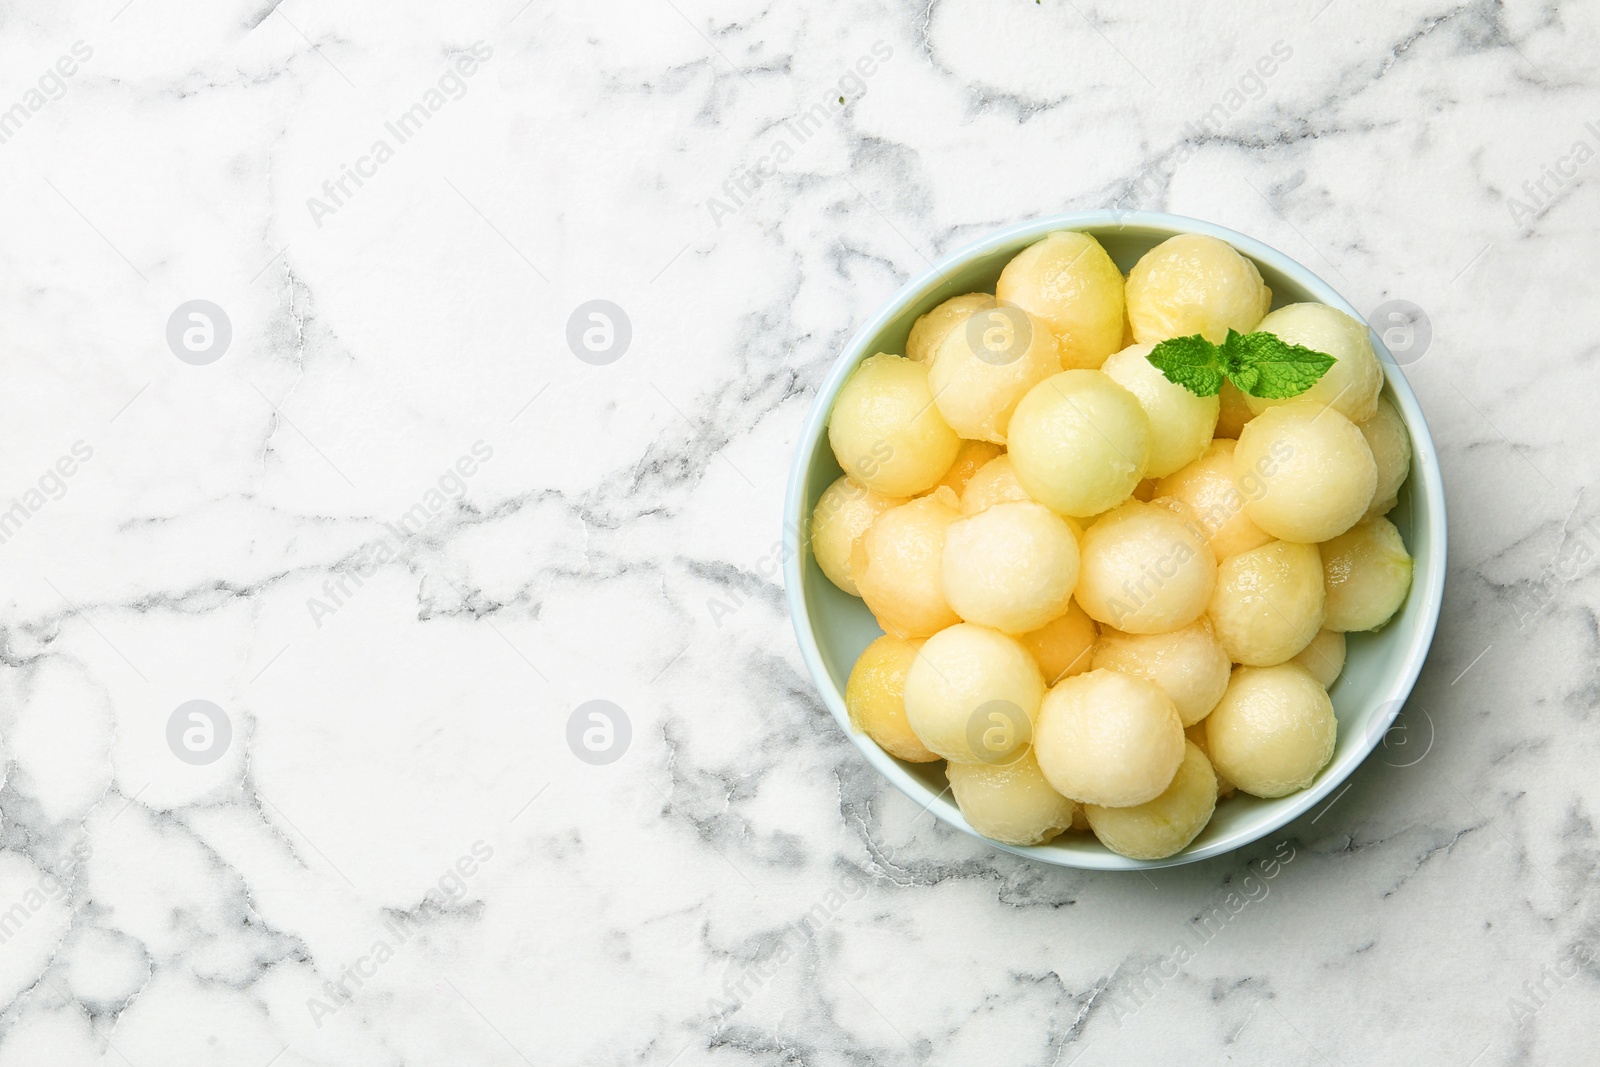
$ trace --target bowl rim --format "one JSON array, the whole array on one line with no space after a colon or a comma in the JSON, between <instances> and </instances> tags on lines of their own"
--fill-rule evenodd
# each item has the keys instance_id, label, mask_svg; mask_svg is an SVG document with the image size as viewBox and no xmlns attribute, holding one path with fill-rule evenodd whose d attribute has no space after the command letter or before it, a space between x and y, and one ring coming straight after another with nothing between
<instances>
[{"instance_id":1,"label":"bowl rim","mask_svg":"<svg viewBox=\"0 0 1600 1067\"><path fill-rule=\"evenodd\" d=\"M1421 465L1429 476L1413 481L1414 498L1428 517L1430 550L1426 569L1412 578L1423 583L1426 599L1420 624L1408 633L1404 664L1380 731L1371 723L1360 742L1336 761L1335 772L1302 791L1270 802L1276 805L1258 827L1247 828L1160 860L1133 860L1108 850L1082 854L1050 847L1009 845L981 835L966 823L954 804L938 804L949 788L936 794L868 738L851 727L844 700L824 665L814 634L803 586L804 548L801 535L810 519L803 513L812 457L844 378L868 355L869 344L906 307L948 282L947 272L983 255L1025 239L1039 239L1056 230L1154 229L1172 236L1194 232L1219 238L1249 257L1293 279L1314 300L1339 309L1365 323L1366 317L1315 272L1265 243L1215 223L1174 214L1138 210L1100 209L1057 214L1001 228L948 254L904 285L851 337L820 386L797 439L784 505L782 534L785 590L792 625L810 678L841 729L868 762L905 795L944 822L1001 851L1058 866L1104 870L1148 870L1196 862L1229 853L1269 835L1304 815L1345 782L1379 743L1415 686L1436 630L1444 590L1447 552L1447 521L1442 474L1426 419L1404 373L1375 332L1370 331L1391 395L1413 440L1412 477Z\"/></svg>"}]
</instances>

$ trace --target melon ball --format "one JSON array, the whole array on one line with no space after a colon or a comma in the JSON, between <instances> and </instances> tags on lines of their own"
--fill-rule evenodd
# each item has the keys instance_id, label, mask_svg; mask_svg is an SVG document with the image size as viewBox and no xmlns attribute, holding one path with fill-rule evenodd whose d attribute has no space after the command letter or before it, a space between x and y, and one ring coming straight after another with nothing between
<instances>
[{"instance_id":1,"label":"melon ball","mask_svg":"<svg viewBox=\"0 0 1600 1067\"><path fill-rule=\"evenodd\" d=\"M866 488L845 475L835 480L821 496L813 512L810 535L812 553L822 571L837 587L854 596L860 595L849 571L851 557L856 543L864 532L884 512L905 502L901 499L882 496Z\"/></svg>"},{"instance_id":2,"label":"melon ball","mask_svg":"<svg viewBox=\"0 0 1600 1067\"><path fill-rule=\"evenodd\" d=\"M964 494L965 488L975 474L990 462L1002 455L1004 448L991 442L972 440L962 440L955 460L936 485L950 488L958 497Z\"/></svg>"},{"instance_id":3,"label":"melon ball","mask_svg":"<svg viewBox=\"0 0 1600 1067\"><path fill-rule=\"evenodd\" d=\"M1131 634L1112 629L1104 630L1094 648L1091 668L1114 670L1155 683L1170 697L1185 728L1204 718L1220 699L1227 685L1232 665L1227 654L1215 637L1208 621L1202 618L1185 627L1165 634Z\"/></svg>"},{"instance_id":4,"label":"melon ball","mask_svg":"<svg viewBox=\"0 0 1600 1067\"><path fill-rule=\"evenodd\" d=\"M1135 396L1099 370L1069 370L1053 376L1034 386L1022 399L1012 417L1008 433L1009 453L1017 479L1030 497L1062 514L1082 518L1096 515L1126 500L1146 473L1152 435L1149 420Z\"/></svg>"},{"instance_id":5,"label":"melon ball","mask_svg":"<svg viewBox=\"0 0 1600 1067\"><path fill-rule=\"evenodd\" d=\"M1245 512L1259 528L1279 539L1311 544L1329 539L1352 527L1366 512L1377 486L1377 467L1366 441L1354 424L1338 411L1308 402L1297 402L1267 409L1244 428L1233 455L1237 472L1260 472L1259 491L1246 496Z\"/></svg>"},{"instance_id":6,"label":"melon ball","mask_svg":"<svg viewBox=\"0 0 1600 1067\"><path fill-rule=\"evenodd\" d=\"M1294 656L1290 661L1304 667L1325 689L1331 687L1342 671L1346 657L1346 640L1344 632L1323 628L1302 651Z\"/></svg>"},{"instance_id":7,"label":"melon ball","mask_svg":"<svg viewBox=\"0 0 1600 1067\"><path fill-rule=\"evenodd\" d=\"M1058 343L1061 366L1070 369L1094 369L1121 346L1124 316L1124 279L1118 268L1093 236L1073 231L1058 231L1023 250L1006 265L997 281L996 300L1025 310L1048 324Z\"/></svg>"},{"instance_id":8,"label":"melon ball","mask_svg":"<svg viewBox=\"0 0 1600 1067\"><path fill-rule=\"evenodd\" d=\"M1017 638L1037 661L1047 685L1053 685L1063 679L1089 670L1098 634L1097 625L1074 600L1065 613L1039 628Z\"/></svg>"},{"instance_id":9,"label":"melon ball","mask_svg":"<svg viewBox=\"0 0 1600 1067\"><path fill-rule=\"evenodd\" d=\"M1185 729L1185 738L1196 747L1210 759L1206 741L1206 729L1204 720ZM1221 774L1212 763L1212 769L1216 777L1217 787L1217 799L1225 798L1235 792L1236 787Z\"/></svg>"},{"instance_id":10,"label":"melon ball","mask_svg":"<svg viewBox=\"0 0 1600 1067\"><path fill-rule=\"evenodd\" d=\"M1067 611L1078 581L1079 557L1077 538L1064 520L1042 505L1031 502L1000 503L972 516L960 519L948 527L941 568L945 594L950 605L966 622L979 623L1014 635L1036 630Z\"/></svg>"},{"instance_id":11,"label":"melon ball","mask_svg":"<svg viewBox=\"0 0 1600 1067\"><path fill-rule=\"evenodd\" d=\"M970 826L985 837L1011 845L1037 845L1050 841L1071 826L1077 805L1054 790L1045 779L1032 752L1025 749L1021 756L1006 764L966 763L951 762L946 765L946 775L958 806Z\"/></svg>"},{"instance_id":12,"label":"melon ball","mask_svg":"<svg viewBox=\"0 0 1600 1067\"><path fill-rule=\"evenodd\" d=\"M1157 798L1138 805L1121 807L1085 806L1086 816L1097 838L1112 851L1132 859L1153 860L1174 855L1189 845L1211 819L1218 796L1218 780L1205 754L1195 745L1185 741L1184 755L1169 786Z\"/></svg>"},{"instance_id":13,"label":"melon ball","mask_svg":"<svg viewBox=\"0 0 1600 1067\"><path fill-rule=\"evenodd\" d=\"M1134 394L1149 419L1151 430L1151 448L1146 477L1153 479L1165 477L1197 459L1211 442L1219 414L1219 397L1201 397L1170 381L1147 358L1154 346L1141 343L1110 356L1100 368L1103 372Z\"/></svg>"},{"instance_id":14,"label":"melon ball","mask_svg":"<svg viewBox=\"0 0 1600 1067\"><path fill-rule=\"evenodd\" d=\"M1168 239L1147 252L1134 266L1127 280L1127 309L1133 333L1139 343L1155 343L1169 338L1199 334L1216 343L1224 341L1230 328L1249 334L1270 308L1271 294L1255 265L1223 240L1201 234L1183 234Z\"/></svg>"},{"instance_id":15,"label":"melon ball","mask_svg":"<svg viewBox=\"0 0 1600 1067\"><path fill-rule=\"evenodd\" d=\"M1158 496L1175 500L1185 505L1207 538L1214 555L1220 560L1269 542L1274 539L1255 525L1245 513L1246 491L1259 493L1263 481L1255 471L1246 471L1245 484L1241 485L1235 467L1236 441L1219 439L1213 441L1198 459L1160 481L1156 489Z\"/></svg>"},{"instance_id":16,"label":"melon ball","mask_svg":"<svg viewBox=\"0 0 1600 1067\"><path fill-rule=\"evenodd\" d=\"M1207 610L1216 636L1233 662L1265 667L1287 661L1306 647L1323 626L1325 607L1321 559L1315 545L1277 541L1228 558L1219 565L1215 590Z\"/></svg>"},{"instance_id":17,"label":"melon ball","mask_svg":"<svg viewBox=\"0 0 1600 1067\"><path fill-rule=\"evenodd\" d=\"M954 762L1006 763L1030 743L1045 684L1035 661L1015 639L990 628L961 622L934 635L925 642L908 670L905 685L905 707L912 730L929 749Z\"/></svg>"},{"instance_id":18,"label":"melon ball","mask_svg":"<svg viewBox=\"0 0 1600 1067\"><path fill-rule=\"evenodd\" d=\"M1402 418L1393 403L1386 397L1380 397L1376 411L1372 418L1357 424L1374 457L1378 473L1377 483L1372 502L1366 512L1366 518L1386 514L1395 507L1399 490L1409 474L1412 452L1409 433Z\"/></svg>"},{"instance_id":19,"label":"melon ball","mask_svg":"<svg viewBox=\"0 0 1600 1067\"><path fill-rule=\"evenodd\" d=\"M968 481L961 493L961 509L964 515L974 515L993 505L1004 502L1024 502L1030 499L1017 480L1010 456L1002 453L982 466Z\"/></svg>"},{"instance_id":20,"label":"melon ball","mask_svg":"<svg viewBox=\"0 0 1600 1067\"><path fill-rule=\"evenodd\" d=\"M1185 752L1182 723L1170 698L1153 682L1104 669L1068 677L1046 693L1035 729L1034 750L1045 777L1057 791L1081 803L1115 807L1138 805L1157 798L1171 783Z\"/></svg>"},{"instance_id":21,"label":"melon ball","mask_svg":"<svg viewBox=\"0 0 1600 1067\"><path fill-rule=\"evenodd\" d=\"M1217 561L1195 524L1165 506L1130 501L1097 519L1085 532L1080 546L1081 562L1076 597L1087 613L1099 622L1130 633L1148 634L1165 633L1188 625L1204 614L1216 581Z\"/></svg>"},{"instance_id":22,"label":"melon ball","mask_svg":"<svg viewBox=\"0 0 1600 1067\"><path fill-rule=\"evenodd\" d=\"M1280 797L1307 787L1331 758L1335 747L1337 724L1332 703L1323 687L1302 667L1288 663L1267 667L1241 667L1235 671L1225 695L1205 721L1209 754L1217 770L1244 792L1266 798Z\"/></svg>"},{"instance_id":23,"label":"melon ball","mask_svg":"<svg viewBox=\"0 0 1600 1067\"><path fill-rule=\"evenodd\" d=\"M911 496L933 487L957 456L960 438L943 420L933 402L926 365L895 355L877 354L863 361L847 378L836 399L829 420L829 441L842 470L867 487L888 496Z\"/></svg>"},{"instance_id":24,"label":"melon ball","mask_svg":"<svg viewBox=\"0 0 1600 1067\"><path fill-rule=\"evenodd\" d=\"M972 314L963 326L950 332L938 348L928 379L938 409L945 422L964 438L1004 443L1009 421L1018 402L1030 388L1062 369L1056 342L1048 326L1019 308L999 306Z\"/></svg>"},{"instance_id":25,"label":"melon ball","mask_svg":"<svg viewBox=\"0 0 1600 1067\"><path fill-rule=\"evenodd\" d=\"M860 594L885 631L906 638L927 637L960 620L943 593L941 563L947 527L959 518L955 494L944 488L885 511L857 541L849 569Z\"/></svg>"},{"instance_id":26,"label":"melon ball","mask_svg":"<svg viewBox=\"0 0 1600 1067\"><path fill-rule=\"evenodd\" d=\"M1378 516L1361 522L1345 533L1318 546L1322 563L1326 594L1326 628L1342 632L1376 630L1383 626L1403 604L1412 582L1413 563L1397 529L1388 519Z\"/></svg>"},{"instance_id":27,"label":"melon ball","mask_svg":"<svg viewBox=\"0 0 1600 1067\"><path fill-rule=\"evenodd\" d=\"M1231 382L1225 380L1218 395L1219 403L1219 416L1215 433L1216 438L1237 439L1244 425L1254 417L1254 413L1250 409L1246 400L1246 394Z\"/></svg>"},{"instance_id":28,"label":"melon ball","mask_svg":"<svg viewBox=\"0 0 1600 1067\"><path fill-rule=\"evenodd\" d=\"M940 758L919 741L909 725L904 706L904 687L906 675L922 643L883 634L866 647L853 667L846 686L845 700L851 724L870 738L893 757L910 762L930 762Z\"/></svg>"},{"instance_id":29,"label":"melon ball","mask_svg":"<svg viewBox=\"0 0 1600 1067\"><path fill-rule=\"evenodd\" d=\"M996 299L992 295L981 293L969 293L948 299L917 318L910 330L905 347L906 357L914 361L931 362L944 339L975 312L996 307Z\"/></svg>"},{"instance_id":30,"label":"melon ball","mask_svg":"<svg viewBox=\"0 0 1600 1067\"><path fill-rule=\"evenodd\" d=\"M1271 312L1255 327L1257 331L1271 333L1288 343L1302 346L1333 357L1336 361L1310 388L1293 399L1321 404L1333 408L1354 422L1365 421L1374 415L1383 381L1383 371L1371 343L1368 324L1324 304L1301 303L1286 306ZM1246 404L1257 414L1271 407L1285 404L1288 400L1246 396Z\"/></svg>"}]
</instances>

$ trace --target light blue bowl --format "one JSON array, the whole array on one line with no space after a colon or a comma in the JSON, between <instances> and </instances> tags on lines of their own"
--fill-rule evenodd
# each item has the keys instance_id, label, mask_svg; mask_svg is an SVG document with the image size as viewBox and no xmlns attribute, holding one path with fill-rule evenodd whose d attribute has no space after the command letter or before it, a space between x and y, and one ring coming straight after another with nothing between
<instances>
[{"instance_id":1,"label":"light blue bowl","mask_svg":"<svg viewBox=\"0 0 1600 1067\"><path fill-rule=\"evenodd\" d=\"M1017 847L985 839L968 825L948 793L942 764L911 764L894 759L850 725L843 695L851 668L862 650L882 632L862 601L839 590L823 574L811 554L805 532L819 495L842 473L827 439L827 418L843 381L861 360L877 352L902 353L910 326L918 316L951 296L974 291L992 292L1003 266L1019 251L1055 230L1080 230L1094 235L1125 273L1147 249L1174 235L1194 232L1220 238L1254 261L1273 293L1274 307L1306 301L1325 303L1363 320L1361 313L1306 267L1262 243L1214 224L1169 214L1102 210L1064 214L1004 229L953 254L899 291L853 338L821 387L800 436L785 503L785 583L791 616L805 663L836 721L867 760L908 797L944 821L1011 853L1062 866L1124 870L1172 866L1216 856L1262 838L1312 809L1338 786L1383 738L1418 677L1434 633L1442 599L1446 567L1446 513L1441 474L1427 425L1411 388L1378 337L1373 339L1386 368L1386 395L1394 402L1410 431L1413 450L1411 473L1390 516L1415 559L1414 580L1404 606L1380 633L1348 635L1347 666L1330 691L1340 726L1334 757L1306 790L1272 801L1237 793L1220 803L1211 824L1184 851L1160 861L1135 861L1109 851L1087 834L1067 833L1045 846Z\"/></svg>"}]
</instances>

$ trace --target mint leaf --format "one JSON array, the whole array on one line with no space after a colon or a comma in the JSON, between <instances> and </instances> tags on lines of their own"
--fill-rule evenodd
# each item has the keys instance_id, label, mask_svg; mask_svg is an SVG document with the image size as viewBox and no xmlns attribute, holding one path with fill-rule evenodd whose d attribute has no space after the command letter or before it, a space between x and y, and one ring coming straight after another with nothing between
<instances>
[{"instance_id":1,"label":"mint leaf","mask_svg":"<svg viewBox=\"0 0 1600 1067\"><path fill-rule=\"evenodd\" d=\"M1227 376L1241 391L1260 398L1285 399L1298 395L1311 388L1336 361L1333 357L1303 346L1287 343L1272 333L1260 332L1243 335L1231 329L1221 348L1220 361Z\"/></svg>"},{"instance_id":2,"label":"mint leaf","mask_svg":"<svg viewBox=\"0 0 1600 1067\"><path fill-rule=\"evenodd\" d=\"M1184 387L1196 395L1204 397L1216 395L1220 391L1225 372L1222 350L1199 334L1160 341L1147 356L1148 361L1163 373L1168 380Z\"/></svg>"}]
</instances>

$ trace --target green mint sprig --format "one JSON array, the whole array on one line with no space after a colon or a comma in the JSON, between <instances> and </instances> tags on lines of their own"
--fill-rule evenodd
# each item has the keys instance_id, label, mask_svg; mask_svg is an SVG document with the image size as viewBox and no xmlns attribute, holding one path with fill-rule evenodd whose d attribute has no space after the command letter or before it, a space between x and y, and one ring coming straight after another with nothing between
<instances>
[{"instance_id":1,"label":"green mint sprig","mask_svg":"<svg viewBox=\"0 0 1600 1067\"><path fill-rule=\"evenodd\" d=\"M1266 331L1241 334L1231 328L1220 346L1199 334L1160 341L1146 358L1171 381L1202 397L1217 395L1225 379L1247 394L1266 399L1287 399L1308 390L1336 361L1334 357L1299 345L1291 344Z\"/></svg>"}]
</instances>

